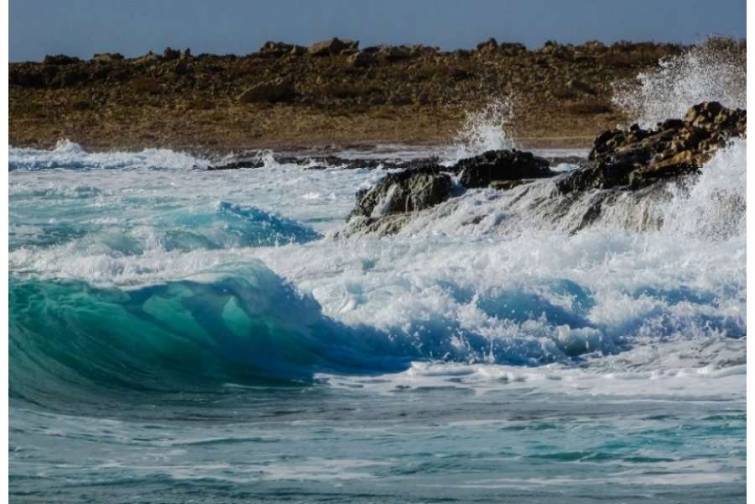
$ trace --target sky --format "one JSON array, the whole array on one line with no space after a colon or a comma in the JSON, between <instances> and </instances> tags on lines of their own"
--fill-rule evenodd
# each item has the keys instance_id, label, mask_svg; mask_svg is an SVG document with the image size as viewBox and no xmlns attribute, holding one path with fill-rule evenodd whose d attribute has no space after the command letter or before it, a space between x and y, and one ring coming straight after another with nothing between
<instances>
[{"instance_id":1,"label":"sky","mask_svg":"<svg viewBox=\"0 0 755 504\"><path fill-rule=\"evenodd\" d=\"M246 0L10 0L10 61L39 60L47 54L65 54L87 58L96 52L119 52L129 57L140 55L150 50L160 52L167 46L192 49L192 53L245 54L256 51L266 40L278 40L305 45L333 36L359 40L362 47L378 44L424 43L446 50L472 47L491 36L501 41L520 42L530 47L540 47L547 39L570 44L595 39L607 42L619 40L645 40L692 43L711 35L723 35L744 38L746 34L746 0Z\"/></svg>"}]
</instances>

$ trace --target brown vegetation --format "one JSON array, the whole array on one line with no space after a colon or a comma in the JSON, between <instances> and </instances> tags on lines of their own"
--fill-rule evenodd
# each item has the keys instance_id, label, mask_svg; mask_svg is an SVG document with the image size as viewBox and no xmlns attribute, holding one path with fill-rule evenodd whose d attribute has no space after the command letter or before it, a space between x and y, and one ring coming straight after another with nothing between
<instances>
[{"instance_id":1,"label":"brown vegetation","mask_svg":"<svg viewBox=\"0 0 755 504\"><path fill-rule=\"evenodd\" d=\"M99 54L88 62L64 56L50 56L40 63L15 63L10 65L10 138L12 145L48 147L64 136L91 148L138 148L150 146L220 150L261 147L366 144L382 142L423 143L447 142L458 130L467 112L482 107L493 99L508 97L514 102L516 118L514 134L525 144L589 145L597 133L622 121L621 112L611 104L611 86L657 64L658 59L680 53L684 46L648 43L618 43L608 46L595 41L577 46L550 43L534 51L517 44L498 44L494 39L480 44L477 50L445 52L426 46L383 46L360 49L355 41L329 41L307 48L281 43L267 43L259 52L245 56L196 54L168 49L161 55L149 54L131 60L116 54Z\"/></svg>"}]
</instances>

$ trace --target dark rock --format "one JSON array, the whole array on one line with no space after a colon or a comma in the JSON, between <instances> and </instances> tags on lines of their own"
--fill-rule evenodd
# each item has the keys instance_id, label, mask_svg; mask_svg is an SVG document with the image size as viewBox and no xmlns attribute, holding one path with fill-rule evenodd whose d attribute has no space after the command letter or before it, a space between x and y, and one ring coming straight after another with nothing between
<instances>
[{"instance_id":1,"label":"dark rock","mask_svg":"<svg viewBox=\"0 0 755 504\"><path fill-rule=\"evenodd\" d=\"M382 46L378 52L378 57L383 60L389 62L395 62L399 61L406 60L412 57L412 49L406 46Z\"/></svg>"},{"instance_id":2,"label":"dark rock","mask_svg":"<svg viewBox=\"0 0 755 504\"><path fill-rule=\"evenodd\" d=\"M476 45L478 51L483 52L495 52L498 48L498 41L492 37L487 40Z\"/></svg>"},{"instance_id":3,"label":"dark rock","mask_svg":"<svg viewBox=\"0 0 755 504\"><path fill-rule=\"evenodd\" d=\"M334 37L330 39L312 44L308 49L309 54L313 56L327 56L340 54L345 51L353 51L358 49L359 42L346 39L342 40Z\"/></svg>"},{"instance_id":4,"label":"dark rock","mask_svg":"<svg viewBox=\"0 0 755 504\"><path fill-rule=\"evenodd\" d=\"M266 41L264 45L260 48L259 53L264 56L271 57L280 57L291 53L294 48L294 45L281 42Z\"/></svg>"},{"instance_id":5,"label":"dark rock","mask_svg":"<svg viewBox=\"0 0 755 504\"><path fill-rule=\"evenodd\" d=\"M513 150L491 150L477 156L461 160L453 167L454 171L460 173L459 182L464 186L469 188L484 187L495 181L506 181L550 177L556 174L550 170L548 161L543 158L538 157L529 152Z\"/></svg>"},{"instance_id":6,"label":"dark rock","mask_svg":"<svg viewBox=\"0 0 755 504\"><path fill-rule=\"evenodd\" d=\"M307 53L307 48L303 46L297 45L293 45L291 49L290 54L293 56L301 56Z\"/></svg>"},{"instance_id":7,"label":"dark rock","mask_svg":"<svg viewBox=\"0 0 755 504\"><path fill-rule=\"evenodd\" d=\"M574 79L570 79L566 84L567 88L571 90L577 91L585 94L592 95L596 95L597 93L596 89L588 84L582 81Z\"/></svg>"},{"instance_id":8,"label":"dark rock","mask_svg":"<svg viewBox=\"0 0 755 504\"><path fill-rule=\"evenodd\" d=\"M163 53L163 59L166 60L173 60L178 59L181 57L181 53L179 50L168 47L166 47Z\"/></svg>"},{"instance_id":9,"label":"dark rock","mask_svg":"<svg viewBox=\"0 0 755 504\"><path fill-rule=\"evenodd\" d=\"M46 55L43 61L43 64L48 65L69 65L79 63L82 61L78 58L60 54L58 55Z\"/></svg>"},{"instance_id":10,"label":"dark rock","mask_svg":"<svg viewBox=\"0 0 755 504\"><path fill-rule=\"evenodd\" d=\"M375 56L371 53L363 51L359 51L354 53L348 57L348 63L356 67L364 67L369 65L375 62Z\"/></svg>"},{"instance_id":11,"label":"dark rock","mask_svg":"<svg viewBox=\"0 0 755 504\"><path fill-rule=\"evenodd\" d=\"M430 158L421 158L410 160L400 160L388 158L347 158L331 155L318 156L300 155L280 155L276 154L272 157L277 164L297 164L308 170L320 170L329 168L350 169L417 169L437 164L438 159L434 157ZM261 152L255 152L220 164L207 166L207 170L215 170L252 169L262 167L266 164Z\"/></svg>"},{"instance_id":12,"label":"dark rock","mask_svg":"<svg viewBox=\"0 0 755 504\"><path fill-rule=\"evenodd\" d=\"M500 43L498 46L498 51L506 55L516 55L522 53L527 53L527 47L520 43Z\"/></svg>"},{"instance_id":13,"label":"dark rock","mask_svg":"<svg viewBox=\"0 0 755 504\"><path fill-rule=\"evenodd\" d=\"M260 168L264 166L264 160L257 158L251 159L246 159L224 163L219 165L211 165L207 167L207 170L213 171L222 170L230 170L252 168Z\"/></svg>"},{"instance_id":14,"label":"dark rock","mask_svg":"<svg viewBox=\"0 0 755 504\"><path fill-rule=\"evenodd\" d=\"M86 81L90 77L87 71L79 65L65 65L60 67L58 71L49 79L49 85L56 87L67 87L76 85Z\"/></svg>"},{"instance_id":15,"label":"dark rock","mask_svg":"<svg viewBox=\"0 0 755 504\"><path fill-rule=\"evenodd\" d=\"M684 119L670 119L658 124L655 130L645 130L634 124L627 130L609 130L597 137L585 167L575 171L558 182L559 189L564 193L595 188L605 189L615 187L635 189L647 186L659 180L696 172L710 159L715 151L726 144L732 137L744 137L746 133L746 111L741 109L729 109L716 102L704 102L690 108Z\"/></svg>"},{"instance_id":16,"label":"dark rock","mask_svg":"<svg viewBox=\"0 0 755 504\"><path fill-rule=\"evenodd\" d=\"M267 102L273 103L274 102L288 101L295 97L296 93L293 79L283 77L258 84L249 88L242 93L238 98L242 103Z\"/></svg>"},{"instance_id":17,"label":"dark rock","mask_svg":"<svg viewBox=\"0 0 755 504\"><path fill-rule=\"evenodd\" d=\"M450 197L453 185L451 178L448 174L442 172L442 167L435 165L428 165L421 168L389 174L380 181L377 185L370 189L357 194L358 203L351 216L359 216L374 219L393 214L419 211L434 206Z\"/></svg>"},{"instance_id":18,"label":"dark rock","mask_svg":"<svg viewBox=\"0 0 755 504\"><path fill-rule=\"evenodd\" d=\"M491 188L499 190L508 190L523 184L527 182L522 179L518 180L496 180L491 182L490 185Z\"/></svg>"}]
</instances>

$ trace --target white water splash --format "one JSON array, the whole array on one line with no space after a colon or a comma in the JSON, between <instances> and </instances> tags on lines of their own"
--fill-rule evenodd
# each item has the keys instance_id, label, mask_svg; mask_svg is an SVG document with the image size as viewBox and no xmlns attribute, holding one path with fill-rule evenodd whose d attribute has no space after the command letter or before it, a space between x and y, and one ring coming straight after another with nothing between
<instances>
[{"instance_id":1,"label":"white water splash","mask_svg":"<svg viewBox=\"0 0 755 504\"><path fill-rule=\"evenodd\" d=\"M467 113L462 127L456 137L456 150L453 154L454 161L480 154L488 150L509 149L516 147L509 133L514 116L513 107L513 102L507 98L495 100L479 110Z\"/></svg>"},{"instance_id":2,"label":"white water splash","mask_svg":"<svg viewBox=\"0 0 755 504\"><path fill-rule=\"evenodd\" d=\"M732 40L711 38L701 45L693 47L681 55L661 60L656 69L638 74L634 81L619 83L614 90L614 103L628 114L630 122L639 124L644 127L653 127L658 123L670 118L682 118L691 106L704 101L718 101L728 107L746 108L746 77L745 50Z\"/></svg>"},{"instance_id":3,"label":"white water splash","mask_svg":"<svg viewBox=\"0 0 755 504\"><path fill-rule=\"evenodd\" d=\"M17 148L11 147L9 151L9 167L11 171L18 170L35 170L56 168L79 169L112 169L125 168L164 169L190 169L196 166L204 168L209 164L208 160L193 156L187 153L168 149L160 149L150 148L137 152L115 151L91 152L84 149L78 144L66 139L60 139L53 150L44 150L29 148Z\"/></svg>"}]
</instances>

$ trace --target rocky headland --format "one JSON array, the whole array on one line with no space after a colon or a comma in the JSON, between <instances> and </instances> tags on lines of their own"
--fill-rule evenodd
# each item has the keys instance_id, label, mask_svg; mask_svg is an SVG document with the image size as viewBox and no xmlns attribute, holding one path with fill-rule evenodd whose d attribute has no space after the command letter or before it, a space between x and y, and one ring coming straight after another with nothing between
<instances>
[{"instance_id":1,"label":"rocky headland","mask_svg":"<svg viewBox=\"0 0 755 504\"><path fill-rule=\"evenodd\" d=\"M333 38L307 47L270 41L253 54L242 55L193 54L190 50L170 49L129 59L116 53L98 53L88 60L54 54L39 62L19 62L10 64L10 143L15 146L50 147L63 137L92 149L163 147L196 151L226 152L257 148L338 147L396 142L413 144L446 143L458 132L466 114L502 97L510 100L515 120L509 127L519 146L588 146L597 134L627 120L612 100L614 86L656 66L660 60L680 54L690 48L673 44L619 42L609 45L594 41L572 46L551 42L532 50L520 44L486 40L471 50L444 51L423 45L362 47L358 42ZM730 51L744 55L744 42L718 41Z\"/></svg>"}]
</instances>

